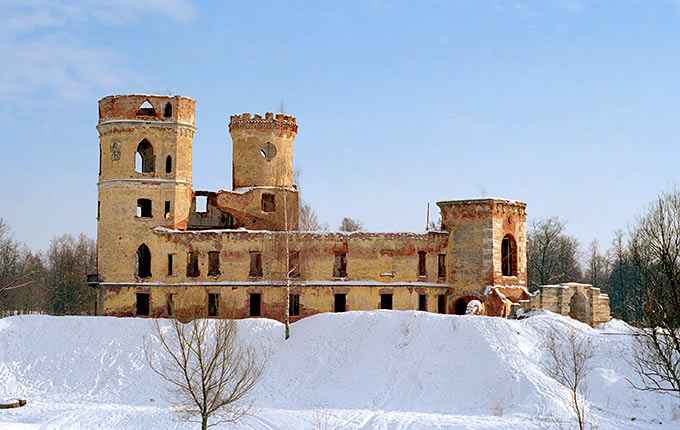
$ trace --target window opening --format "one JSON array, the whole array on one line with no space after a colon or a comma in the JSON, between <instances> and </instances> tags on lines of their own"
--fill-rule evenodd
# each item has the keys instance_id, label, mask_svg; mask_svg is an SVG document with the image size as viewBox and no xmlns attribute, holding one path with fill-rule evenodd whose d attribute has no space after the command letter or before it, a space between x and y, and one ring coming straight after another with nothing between
<instances>
[{"instance_id":1,"label":"window opening","mask_svg":"<svg viewBox=\"0 0 680 430\"><path fill-rule=\"evenodd\" d=\"M513 237L508 234L503 238L501 246L502 255L501 258L501 266L502 276L517 276L516 263L517 258L516 251L516 245Z\"/></svg>"},{"instance_id":2,"label":"window opening","mask_svg":"<svg viewBox=\"0 0 680 430\"><path fill-rule=\"evenodd\" d=\"M195 209L197 213L205 213L207 212L207 208L208 198L207 196L196 196L195 199Z\"/></svg>"},{"instance_id":3,"label":"window opening","mask_svg":"<svg viewBox=\"0 0 680 430\"><path fill-rule=\"evenodd\" d=\"M172 158L169 154L166 159L165 171L168 175L169 174L172 172Z\"/></svg>"},{"instance_id":4,"label":"window opening","mask_svg":"<svg viewBox=\"0 0 680 430\"><path fill-rule=\"evenodd\" d=\"M425 294L419 294L419 300L418 309L421 311L427 311L427 295Z\"/></svg>"},{"instance_id":5,"label":"window opening","mask_svg":"<svg viewBox=\"0 0 680 430\"><path fill-rule=\"evenodd\" d=\"M275 146L269 142L267 142L260 150L260 154L265 160L270 161L276 156L277 152L277 150Z\"/></svg>"},{"instance_id":6,"label":"window opening","mask_svg":"<svg viewBox=\"0 0 680 430\"><path fill-rule=\"evenodd\" d=\"M446 255L444 254L438 254L438 277L443 279L446 278Z\"/></svg>"},{"instance_id":7,"label":"window opening","mask_svg":"<svg viewBox=\"0 0 680 430\"><path fill-rule=\"evenodd\" d=\"M139 144L137 148L136 161L136 171L139 173L154 173L154 157L153 148L151 144L144 138Z\"/></svg>"},{"instance_id":8,"label":"window opening","mask_svg":"<svg viewBox=\"0 0 680 430\"><path fill-rule=\"evenodd\" d=\"M426 252L424 251L419 251L418 254L418 276L422 276L420 277L426 276Z\"/></svg>"},{"instance_id":9,"label":"window opening","mask_svg":"<svg viewBox=\"0 0 680 430\"><path fill-rule=\"evenodd\" d=\"M168 262L167 270L167 274L171 277L174 273L174 266L173 262L174 258L174 254L168 254L168 258L167 262Z\"/></svg>"},{"instance_id":10,"label":"window opening","mask_svg":"<svg viewBox=\"0 0 680 430\"><path fill-rule=\"evenodd\" d=\"M136 316L148 316L150 309L150 293L136 293Z\"/></svg>"},{"instance_id":11,"label":"window opening","mask_svg":"<svg viewBox=\"0 0 680 430\"><path fill-rule=\"evenodd\" d=\"M250 251L250 266L249 277L262 277L262 265L261 252L257 251Z\"/></svg>"},{"instance_id":12,"label":"window opening","mask_svg":"<svg viewBox=\"0 0 680 430\"><path fill-rule=\"evenodd\" d=\"M335 253L335 259L333 271L333 276L337 278L342 278L347 276L347 259L345 253Z\"/></svg>"},{"instance_id":13,"label":"window opening","mask_svg":"<svg viewBox=\"0 0 680 430\"><path fill-rule=\"evenodd\" d=\"M300 316L300 298L299 294L290 294L289 297L289 316Z\"/></svg>"},{"instance_id":14,"label":"window opening","mask_svg":"<svg viewBox=\"0 0 680 430\"><path fill-rule=\"evenodd\" d=\"M208 296L208 316L213 316L213 317L218 315L219 305L219 295L216 293L209 293Z\"/></svg>"},{"instance_id":15,"label":"window opening","mask_svg":"<svg viewBox=\"0 0 680 430\"><path fill-rule=\"evenodd\" d=\"M137 199L137 218L152 218L152 204L151 200L147 199Z\"/></svg>"},{"instance_id":16,"label":"window opening","mask_svg":"<svg viewBox=\"0 0 680 430\"><path fill-rule=\"evenodd\" d=\"M164 110L164 116L167 118L172 116L172 106L169 102L167 103L166 104Z\"/></svg>"},{"instance_id":17,"label":"window opening","mask_svg":"<svg viewBox=\"0 0 680 430\"><path fill-rule=\"evenodd\" d=\"M173 316L173 307L174 295L173 293L169 293L167 297L167 315L169 316Z\"/></svg>"},{"instance_id":18,"label":"window opening","mask_svg":"<svg viewBox=\"0 0 680 430\"><path fill-rule=\"evenodd\" d=\"M300 278L300 260L299 262L300 255L299 251L291 251L289 255L289 266L288 273L290 278Z\"/></svg>"},{"instance_id":19,"label":"window opening","mask_svg":"<svg viewBox=\"0 0 680 430\"><path fill-rule=\"evenodd\" d=\"M198 252L197 251L190 251L187 255L187 277L199 277Z\"/></svg>"},{"instance_id":20,"label":"window opening","mask_svg":"<svg viewBox=\"0 0 680 430\"><path fill-rule=\"evenodd\" d=\"M257 317L261 316L261 294L257 293L251 293L250 296L250 316L253 317Z\"/></svg>"},{"instance_id":21,"label":"window opening","mask_svg":"<svg viewBox=\"0 0 680 430\"><path fill-rule=\"evenodd\" d=\"M442 294L438 296L438 313L442 314L446 314L446 296Z\"/></svg>"},{"instance_id":22,"label":"window opening","mask_svg":"<svg viewBox=\"0 0 680 430\"><path fill-rule=\"evenodd\" d=\"M262 200L261 204L262 208L262 211L267 212L274 212L275 210L275 198L274 194L264 193L266 194L262 194Z\"/></svg>"},{"instance_id":23,"label":"window opening","mask_svg":"<svg viewBox=\"0 0 680 430\"><path fill-rule=\"evenodd\" d=\"M155 110L148 100L147 99L140 107L137 113L137 115L150 116L156 116Z\"/></svg>"},{"instance_id":24,"label":"window opening","mask_svg":"<svg viewBox=\"0 0 680 430\"><path fill-rule=\"evenodd\" d=\"M97 219L99 219L100 218L101 202L102 201L98 201L97 208Z\"/></svg>"},{"instance_id":25,"label":"window opening","mask_svg":"<svg viewBox=\"0 0 680 430\"><path fill-rule=\"evenodd\" d=\"M467 308L467 304L465 299L461 298L462 299L457 300L454 306L454 313L457 315L465 315L466 313Z\"/></svg>"},{"instance_id":26,"label":"window opening","mask_svg":"<svg viewBox=\"0 0 680 430\"><path fill-rule=\"evenodd\" d=\"M388 309L388 310L393 308L393 296L390 292L385 294L381 294L380 307L382 309Z\"/></svg>"},{"instance_id":27,"label":"window opening","mask_svg":"<svg viewBox=\"0 0 680 430\"><path fill-rule=\"evenodd\" d=\"M347 308L346 307L346 294L342 293L336 293L334 296L334 312L345 312Z\"/></svg>"},{"instance_id":28,"label":"window opening","mask_svg":"<svg viewBox=\"0 0 680 430\"><path fill-rule=\"evenodd\" d=\"M220 273L220 267L219 252L210 252L208 253L209 259L209 264L208 275L211 276L216 277L221 274Z\"/></svg>"},{"instance_id":29,"label":"window opening","mask_svg":"<svg viewBox=\"0 0 680 430\"><path fill-rule=\"evenodd\" d=\"M151 276L150 267L150 263L151 257L149 249L144 243L136 250L136 273L138 278L142 279L147 278Z\"/></svg>"},{"instance_id":30,"label":"window opening","mask_svg":"<svg viewBox=\"0 0 680 430\"><path fill-rule=\"evenodd\" d=\"M164 213L164 217L165 219L169 219L170 217L170 206L171 202L169 201L165 201Z\"/></svg>"}]
</instances>

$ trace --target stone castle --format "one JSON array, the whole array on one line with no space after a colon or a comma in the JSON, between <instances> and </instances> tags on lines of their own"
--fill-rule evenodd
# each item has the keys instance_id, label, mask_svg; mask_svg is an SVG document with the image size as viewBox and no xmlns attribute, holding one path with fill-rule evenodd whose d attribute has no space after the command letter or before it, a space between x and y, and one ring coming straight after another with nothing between
<instances>
[{"instance_id":1,"label":"stone castle","mask_svg":"<svg viewBox=\"0 0 680 430\"><path fill-rule=\"evenodd\" d=\"M450 314L480 313L499 316L542 305L526 292L526 203L502 199L440 201L441 229L422 233L334 233L299 231L299 193L293 182L293 144L298 128L295 117L282 114L232 115L228 126L233 144L233 189L214 192L192 190L192 143L195 130L195 100L180 96L118 95L99 100L100 168L98 186L98 272L87 279L97 292L97 315L162 317L198 313L218 317L227 309L237 317L267 317L283 321L288 299L290 321L318 313L381 309L418 310ZM579 307L588 323L595 324L609 315L598 289L578 290L573 286L571 296L589 296L588 303ZM561 294L545 301L559 313L570 314L571 295ZM292 286L290 297L286 297L286 279Z\"/></svg>"}]
</instances>

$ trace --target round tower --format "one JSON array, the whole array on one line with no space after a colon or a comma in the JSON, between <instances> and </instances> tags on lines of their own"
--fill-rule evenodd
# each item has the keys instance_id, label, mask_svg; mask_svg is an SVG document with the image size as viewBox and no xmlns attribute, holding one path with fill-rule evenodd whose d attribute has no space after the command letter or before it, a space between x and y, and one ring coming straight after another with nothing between
<instances>
[{"instance_id":1,"label":"round tower","mask_svg":"<svg viewBox=\"0 0 680 430\"><path fill-rule=\"evenodd\" d=\"M193 197L192 188L192 143L195 130L195 100L179 96L117 95L103 98L99 102L99 119L97 127L100 143L100 165L98 187L98 269L101 281L116 282L129 281L133 273L140 280L152 278L154 274L161 275L164 267L152 229L159 226L182 229L186 226ZM146 246L144 253L150 253L150 267L137 271L138 250Z\"/></svg>"},{"instance_id":2,"label":"round tower","mask_svg":"<svg viewBox=\"0 0 680 430\"><path fill-rule=\"evenodd\" d=\"M233 152L232 181L234 189L246 187L274 187L293 188L293 144L298 128L295 117L282 114L274 114L270 112L263 117L257 114L253 115L246 113L239 115L232 115L230 119L229 130L233 143Z\"/></svg>"}]
</instances>

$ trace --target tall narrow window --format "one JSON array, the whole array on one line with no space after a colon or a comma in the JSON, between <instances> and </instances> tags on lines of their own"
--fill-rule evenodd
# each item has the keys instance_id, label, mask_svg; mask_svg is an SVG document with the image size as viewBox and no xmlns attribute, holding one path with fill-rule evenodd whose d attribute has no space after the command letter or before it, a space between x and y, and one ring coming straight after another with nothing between
<instances>
[{"instance_id":1,"label":"tall narrow window","mask_svg":"<svg viewBox=\"0 0 680 430\"><path fill-rule=\"evenodd\" d=\"M442 294L437 296L437 312L441 314L446 314L446 296Z\"/></svg>"},{"instance_id":2,"label":"tall narrow window","mask_svg":"<svg viewBox=\"0 0 680 430\"><path fill-rule=\"evenodd\" d=\"M136 252L136 274L138 278L142 279L147 278L151 276L150 265L151 259L151 255L148 247L144 244L139 246Z\"/></svg>"},{"instance_id":3,"label":"tall narrow window","mask_svg":"<svg viewBox=\"0 0 680 430\"><path fill-rule=\"evenodd\" d=\"M152 204L151 200L147 199L137 199L137 217L142 218L152 218Z\"/></svg>"},{"instance_id":4,"label":"tall narrow window","mask_svg":"<svg viewBox=\"0 0 680 430\"><path fill-rule=\"evenodd\" d=\"M427 311L427 295L425 294L419 294L419 300L418 309L421 311Z\"/></svg>"},{"instance_id":5,"label":"tall narrow window","mask_svg":"<svg viewBox=\"0 0 680 430\"><path fill-rule=\"evenodd\" d=\"M261 316L261 294L257 293L251 293L250 296L250 307L249 305L250 311L250 316L253 317L257 317Z\"/></svg>"},{"instance_id":6,"label":"tall narrow window","mask_svg":"<svg viewBox=\"0 0 680 430\"><path fill-rule=\"evenodd\" d=\"M142 173L154 173L154 157L153 148L151 144L144 138L139 144L137 148L137 161L136 168L137 172Z\"/></svg>"},{"instance_id":7,"label":"tall narrow window","mask_svg":"<svg viewBox=\"0 0 680 430\"><path fill-rule=\"evenodd\" d=\"M299 251L291 251L289 255L289 266L288 273L290 278L300 278L300 255Z\"/></svg>"},{"instance_id":8,"label":"tall narrow window","mask_svg":"<svg viewBox=\"0 0 680 430\"><path fill-rule=\"evenodd\" d=\"M346 305L346 294L342 293L338 293L334 294L334 312L345 312L347 308Z\"/></svg>"},{"instance_id":9,"label":"tall narrow window","mask_svg":"<svg viewBox=\"0 0 680 430\"><path fill-rule=\"evenodd\" d=\"M187 253L187 277L199 277L198 252L197 251L191 251Z\"/></svg>"},{"instance_id":10,"label":"tall narrow window","mask_svg":"<svg viewBox=\"0 0 680 430\"><path fill-rule=\"evenodd\" d=\"M98 201L97 208L97 219L100 219L101 209L101 201Z\"/></svg>"},{"instance_id":11,"label":"tall narrow window","mask_svg":"<svg viewBox=\"0 0 680 430\"><path fill-rule=\"evenodd\" d=\"M168 258L167 263L168 261L167 272L168 276L170 276L174 275L174 254L168 254Z\"/></svg>"},{"instance_id":12,"label":"tall narrow window","mask_svg":"<svg viewBox=\"0 0 680 430\"><path fill-rule=\"evenodd\" d=\"M166 104L164 110L164 116L167 118L172 116L172 106L169 102L167 103Z\"/></svg>"},{"instance_id":13,"label":"tall narrow window","mask_svg":"<svg viewBox=\"0 0 680 430\"><path fill-rule=\"evenodd\" d=\"M169 293L167 296L167 315L169 316L173 316L173 307L174 295L173 293Z\"/></svg>"},{"instance_id":14,"label":"tall narrow window","mask_svg":"<svg viewBox=\"0 0 680 430\"><path fill-rule=\"evenodd\" d=\"M262 277L262 265L261 252L257 251L250 251L250 266L249 277Z\"/></svg>"},{"instance_id":15,"label":"tall narrow window","mask_svg":"<svg viewBox=\"0 0 680 430\"><path fill-rule=\"evenodd\" d=\"M155 116L156 114L154 109L150 102L147 99L140 107L137 113L137 115L148 116Z\"/></svg>"},{"instance_id":16,"label":"tall narrow window","mask_svg":"<svg viewBox=\"0 0 680 430\"><path fill-rule=\"evenodd\" d=\"M335 259L333 271L333 276L337 278L342 278L347 276L347 258L345 253L335 253Z\"/></svg>"},{"instance_id":17,"label":"tall narrow window","mask_svg":"<svg viewBox=\"0 0 680 430\"><path fill-rule=\"evenodd\" d=\"M208 316L216 316L218 315L219 307L219 295L215 293L209 293L208 296Z\"/></svg>"},{"instance_id":18,"label":"tall narrow window","mask_svg":"<svg viewBox=\"0 0 680 430\"><path fill-rule=\"evenodd\" d=\"M170 209L170 206L171 202L169 201L165 201L164 214L164 218L169 220L171 211Z\"/></svg>"},{"instance_id":19,"label":"tall narrow window","mask_svg":"<svg viewBox=\"0 0 680 430\"><path fill-rule=\"evenodd\" d=\"M380 308L383 309L393 309L393 296L390 292L385 294L381 294L380 297Z\"/></svg>"},{"instance_id":20,"label":"tall narrow window","mask_svg":"<svg viewBox=\"0 0 680 430\"><path fill-rule=\"evenodd\" d=\"M262 202L261 207L263 212L274 212L275 210L275 198L274 194L270 194L266 193L262 195Z\"/></svg>"},{"instance_id":21,"label":"tall narrow window","mask_svg":"<svg viewBox=\"0 0 680 430\"><path fill-rule=\"evenodd\" d=\"M196 196L195 199L195 211L198 213L207 213L208 196Z\"/></svg>"},{"instance_id":22,"label":"tall narrow window","mask_svg":"<svg viewBox=\"0 0 680 430\"><path fill-rule=\"evenodd\" d=\"M419 251L418 254L418 275L419 277L423 277L427 275L426 268L426 252L424 251Z\"/></svg>"},{"instance_id":23,"label":"tall narrow window","mask_svg":"<svg viewBox=\"0 0 680 430\"><path fill-rule=\"evenodd\" d=\"M172 172L172 158L169 154L166 159L165 172L168 174Z\"/></svg>"},{"instance_id":24,"label":"tall narrow window","mask_svg":"<svg viewBox=\"0 0 680 430\"><path fill-rule=\"evenodd\" d=\"M211 276L216 277L220 275L220 265L219 252L210 252L208 253L209 259L209 264L208 275Z\"/></svg>"},{"instance_id":25,"label":"tall narrow window","mask_svg":"<svg viewBox=\"0 0 680 430\"><path fill-rule=\"evenodd\" d=\"M507 234L503 239L501 245L501 266L502 276L517 276L517 254L515 241L511 234Z\"/></svg>"},{"instance_id":26,"label":"tall narrow window","mask_svg":"<svg viewBox=\"0 0 680 430\"><path fill-rule=\"evenodd\" d=\"M136 316L149 316L150 312L150 293L136 293Z\"/></svg>"},{"instance_id":27,"label":"tall narrow window","mask_svg":"<svg viewBox=\"0 0 680 430\"><path fill-rule=\"evenodd\" d=\"M441 280L446 278L446 255L444 254L438 254L438 276Z\"/></svg>"},{"instance_id":28,"label":"tall narrow window","mask_svg":"<svg viewBox=\"0 0 680 430\"><path fill-rule=\"evenodd\" d=\"M300 316L300 298L299 294L290 294L289 297L289 316Z\"/></svg>"}]
</instances>

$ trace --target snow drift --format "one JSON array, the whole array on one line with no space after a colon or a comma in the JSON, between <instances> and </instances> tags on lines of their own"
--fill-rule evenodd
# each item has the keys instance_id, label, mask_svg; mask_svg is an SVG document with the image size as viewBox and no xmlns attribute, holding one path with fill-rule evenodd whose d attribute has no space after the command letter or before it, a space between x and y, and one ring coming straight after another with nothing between
<instances>
[{"instance_id":1,"label":"snow drift","mask_svg":"<svg viewBox=\"0 0 680 430\"><path fill-rule=\"evenodd\" d=\"M256 414L241 421L236 428L270 429L329 428L401 428L529 429L549 415L567 420L567 391L546 374L541 364L548 358L542 345L543 334L552 327L563 331L568 324L592 339L596 351L588 383L593 414L600 429L680 429L680 404L669 396L633 390L627 380L637 378L628 360L633 342L628 326L617 320L595 329L565 317L544 313L519 321L491 317L442 315L413 311L374 311L315 315L292 324L292 339L283 341L283 324L267 319L239 320L239 335L270 356L265 374L250 398L256 407ZM142 346L144 336L152 334L152 320L131 318L23 316L0 319L0 398L26 397L30 404L20 409L0 411L0 429L64 428L137 429L196 428L196 424L178 423L166 399L164 382L147 367Z\"/></svg>"}]
</instances>

